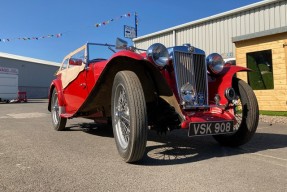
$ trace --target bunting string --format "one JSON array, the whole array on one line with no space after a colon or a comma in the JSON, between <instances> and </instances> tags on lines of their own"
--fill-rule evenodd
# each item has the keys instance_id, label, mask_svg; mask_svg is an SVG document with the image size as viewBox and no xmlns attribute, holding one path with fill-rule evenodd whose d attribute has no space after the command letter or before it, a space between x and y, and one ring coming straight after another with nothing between
<instances>
[{"instance_id":1,"label":"bunting string","mask_svg":"<svg viewBox=\"0 0 287 192\"><path fill-rule=\"evenodd\" d=\"M118 17L112 19L99 23L95 24L95 27L99 27L109 24L109 23L126 17L131 17L131 14L129 13L126 14L122 15Z\"/></svg>"},{"instance_id":2,"label":"bunting string","mask_svg":"<svg viewBox=\"0 0 287 192\"><path fill-rule=\"evenodd\" d=\"M37 40L51 38L59 38L63 36L63 33L56 33L58 34L53 34L47 35L36 37L27 37L11 38L0 38L0 43L2 42L4 43L13 41L18 40L28 41L31 40ZM97 23L93 25L97 28L108 24L114 21L116 21L123 18L131 17L131 13L127 13L127 14L122 15L118 17L107 20L100 23Z\"/></svg>"},{"instance_id":3,"label":"bunting string","mask_svg":"<svg viewBox=\"0 0 287 192\"><path fill-rule=\"evenodd\" d=\"M59 38L62 36L62 33L57 33L59 34L54 34L48 35L37 37L29 37L13 38L3 38L1 39L0 37L0 42L8 42L16 40L25 40L23 41L32 40L38 40L43 39L50 38L54 37Z\"/></svg>"}]
</instances>

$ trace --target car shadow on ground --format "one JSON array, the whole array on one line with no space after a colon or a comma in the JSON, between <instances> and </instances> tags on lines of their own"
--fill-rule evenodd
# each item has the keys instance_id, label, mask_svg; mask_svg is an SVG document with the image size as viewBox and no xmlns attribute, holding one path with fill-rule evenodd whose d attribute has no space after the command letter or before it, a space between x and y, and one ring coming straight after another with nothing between
<instances>
[{"instance_id":1,"label":"car shadow on ground","mask_svg":"<svg viewBox=\"0 0 287 192\"><path fill-rule=\"evenodd\" d=\"M79 123L77 124L71 124L71 125L66 127L65 131L82 131L86 133L98 136L104 137L108 137L112 138L113 136L113 132L112 127L107 125L107 124L89 123Z\"/></svg>"},{"instance_id":2,"label":"car shadow on ground","mask_svg":"<svg viewBox=\"0 0 287 192\"><path fill-rule=\"evenodd\" d=\"M29 99L28 98L27 103L48 103L48 99Z\"/></svg>"},{"instance_id":3,"label":"car shadow on ground","mask_svg":"<svg viewBox=\"0 0 287 192\"><path fill-rule=\"evenodd\" d=\"M150 166L157 166L181 164L196 162L213 158L218 158L243 154L254 153L271 149L279 149L287 147L287 135L270 133L256 133L250 142L242 146L235 148L221 146L214 140L212 136L198 137L187 137L187 130L173 130L175 131L169 132L165 135L159 135L154 131L149 131L148 136L148 141L145 155L142 160L136 163L137 165ZM80 131L97 136L113 138L113 134L112 127L106 124L86 123L80 123L78 124L72 124L67 127L67 131Z\"/></svg>"},{"instance_id":4,"label":"car shadow on ground","mask_svg":"<svg viewBox=\"0 0 287 192\"><path fill-rule=\"evenodd\" d=\"M155 166L180 164L189 163L200 161L213 158L218 158L237 155L244 154L254 153L271 149L279 149L287 147L287 135L276 134L270 133L256 133L250 142L242 146L236 148L226 147L220 145L214 140L212 136L187 138L187 132L183 130L175 130L181 133L170 136L159 138L152 134L149 135L149 140L152 140L156 142L156 145L147 146L146 150L146 154L142 161L139 162L140 165Z\"/></svg>"},{"instance_id":5,"label":"car shadow on ground","mask_svg":"<svg viewBox=\"0 0 287 192\"><path fill-rule=\"evenodd\" d=\"M44 99L28 99L26 102L22 101L19 102L15 101L4 102L0 102L0 104L28 104L35 103L33 104L40 103L48 103L48 100Z\"/></svg>"}]
</instances>

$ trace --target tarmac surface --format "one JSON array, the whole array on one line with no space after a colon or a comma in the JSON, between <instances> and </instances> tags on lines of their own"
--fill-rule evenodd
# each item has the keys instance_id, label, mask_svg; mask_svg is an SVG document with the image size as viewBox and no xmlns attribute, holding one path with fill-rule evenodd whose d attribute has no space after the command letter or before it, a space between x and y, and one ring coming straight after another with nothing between
<instances>
[{"instance_id":1,"label":"tarmac surface","mask_svg":"<svg viewBox=\"0 0 287 192\"><path fill-rule=\"evenodd\" d=\"M260 123L257 132L251 141L247 144L238 148L230 148L219 146L211 136L203 137L188 138L186 130L175 130L165 136L159 136L154 132L149 132L146 155L142 161L136 164L128 164L122 161L117 151L111 128L104 125L96 125L93 121L80 118L69 120L67 124L68 130L59 132L55 131L52 126L50 114L47 110L47 100L29 100L28 103L5 104L0 102L0 192L30 191L118 191L197 191L216 191L220 192L227 191L273 191L287 192L287 125L277 124Z\"/></svg>"}]
</instances>

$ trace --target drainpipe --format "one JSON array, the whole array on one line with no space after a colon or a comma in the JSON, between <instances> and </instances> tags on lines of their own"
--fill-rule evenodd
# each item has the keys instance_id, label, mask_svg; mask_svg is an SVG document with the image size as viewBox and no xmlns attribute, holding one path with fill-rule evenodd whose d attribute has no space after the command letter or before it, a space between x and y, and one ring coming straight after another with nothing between
<instances>
[{"instance_id":1,"label":"drainpipe","mask_svg":"<svg viewBox=\"0 0 287 192\"><path fill-rule=\"evenodd\" d=\"M176 32L177 31L173 30L173 46L176 46Z\"/></svg>"}]
</instances>

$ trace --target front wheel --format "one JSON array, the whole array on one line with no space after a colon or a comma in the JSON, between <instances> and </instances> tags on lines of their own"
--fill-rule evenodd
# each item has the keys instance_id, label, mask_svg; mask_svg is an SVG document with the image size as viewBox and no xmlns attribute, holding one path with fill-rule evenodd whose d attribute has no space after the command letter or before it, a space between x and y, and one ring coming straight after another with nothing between
<instances>
[{"instance_id":1,"label":"front wheel","mask_svg":"<svg viewBox=\"0 0 287 192\"><path fill-rule=\"evenodd\" d=\"M51 103L51 113L53 126L55 130L60 131L64 130L66 125L67 119L60 116L60 110L58 100L57 90L55 89L54 89L52 94Z\"/></svg>"},{"instance_id":2,"label":"front wheel","mask_svg":"<svg viewBox=\"0 0 287 192\"><path fill-rule=\"evenodd\" d=\"M251 87L246 83L242 80L235 78L233 80L233 87L238 97L237 103L234 107L234 114L237 121L237 124L234 125L237 132L233 134L219 135L214 135L215 140L216 140L222 145L234 147L242 145L246 143L251 139L255 132L257 128L259 119L259 112L257 100L255 95Z\"/></svg>"},{"instance_id":3,"label":"front wheel","mask_svg":"<svg viewBox=\"0 0 287 192\"><path fill-rule=\"evenodd\" d=\"M138 161L142 158L145 152L146 145L147 139L147 119L146 104L143 90L140 82L136 74L130 71L121 71L116 74L113 84L112 91L112 107L111 105L113 131L116 143L117 148L120 155L124 160L124 161L129 163Z\"/></svg>"}]
</instances>

